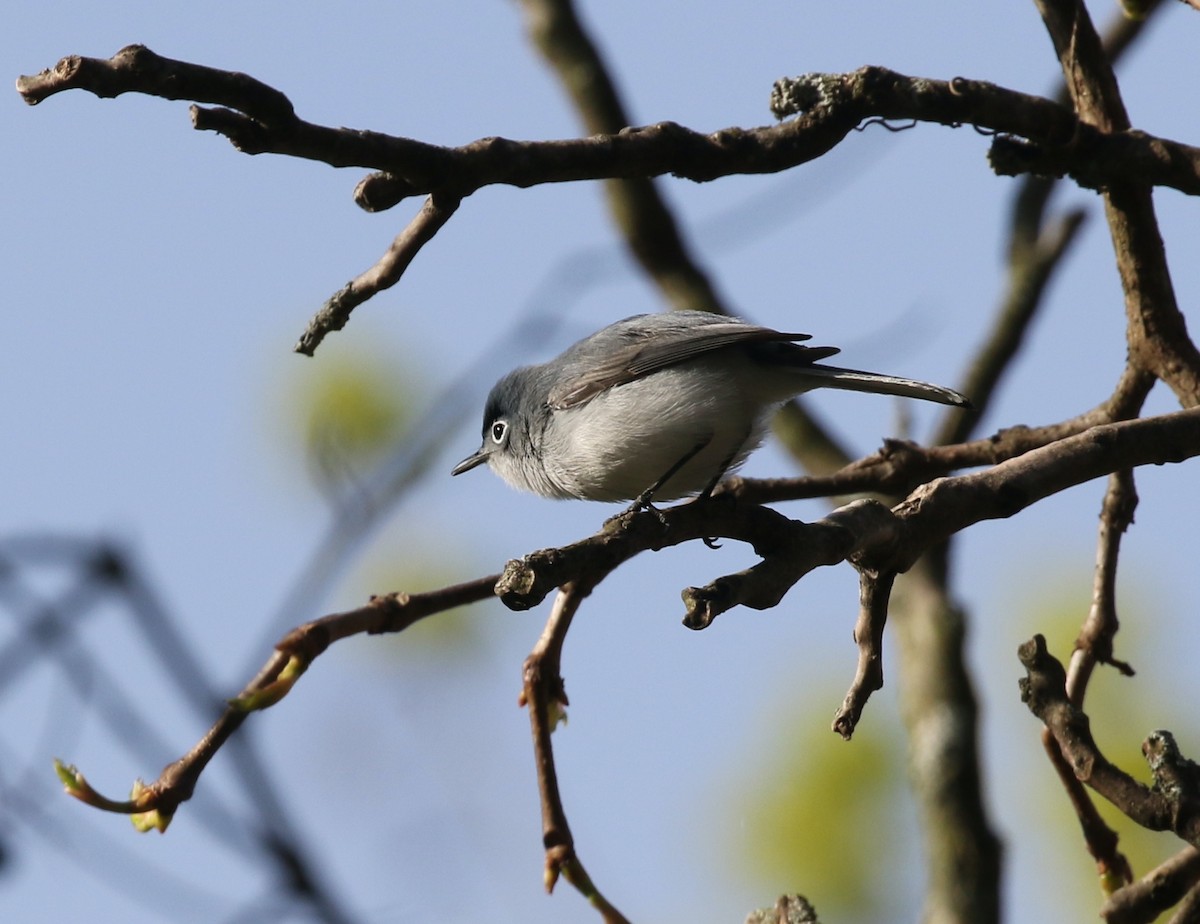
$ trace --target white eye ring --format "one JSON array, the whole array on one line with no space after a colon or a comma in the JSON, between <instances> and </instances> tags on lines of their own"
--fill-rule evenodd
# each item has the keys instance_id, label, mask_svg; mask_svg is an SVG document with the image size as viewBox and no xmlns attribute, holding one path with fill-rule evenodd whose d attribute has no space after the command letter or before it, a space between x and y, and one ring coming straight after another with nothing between
<instances>
[{"instance_id":1,"label":"white eye ring","mask_svg":"<svg viewBox=\"0 0 1200 924\"><path fill-rule=\"evenodd\" d=\"M491 437L494 443L499 444L503 442L507 432L508 426L507 422L502 420L496 420L491 427Z\"/></svg>"}]
</instances>

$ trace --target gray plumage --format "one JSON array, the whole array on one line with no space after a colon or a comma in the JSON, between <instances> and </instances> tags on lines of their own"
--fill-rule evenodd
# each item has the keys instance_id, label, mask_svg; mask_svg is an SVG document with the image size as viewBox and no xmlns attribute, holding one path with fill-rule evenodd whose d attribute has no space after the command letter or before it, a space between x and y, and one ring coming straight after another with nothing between
<instances>
[{"instance_id":1,"label":"gray plumage","mask_svg":"<svg viewBox=\"0 0 1200 924\"><path fill-rule=\"evenodd\" d=\"M810 335L777 331L705 312L676 311L627 318L584 338L547 363L515 369L494 385L484 410L482 447L452 470L456 476L485 462L510 485L549 497L615 501L668 500L709 491L726 472L735 470L761 442L771 413L783 401L814 388L826 387L915 398L957 406L971 406L965 397L951 389L911 379L816 364L840 351L836 348L803 346Z\"/></svg>"}]
</instances>

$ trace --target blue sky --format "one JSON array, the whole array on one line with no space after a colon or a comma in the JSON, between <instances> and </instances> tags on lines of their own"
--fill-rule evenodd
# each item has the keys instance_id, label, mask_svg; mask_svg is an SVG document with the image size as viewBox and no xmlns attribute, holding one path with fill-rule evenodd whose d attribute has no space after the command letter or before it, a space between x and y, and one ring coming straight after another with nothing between
<instances>
[{"instance_id":1,"label":"blue sky","mask_svg":"<svg viewBox=\"0 0 1200 924\"><path fill-rule=\"evenodd\" d=\"M507 558L590 534L611 509L517 495L484 471L451 481L448 468L478 445L478 410L494 376L513 364L543 358L593 328L662 304L616 246L597 184L484 190L471 197L395 288L365 306L309 360L289 350L320 301L377 258L419 203L369 217L349 199L359 173L235 151L220 137L191 131L185 103L66 93L30 110L13 91L0 99L0 218L6 230L4 323L0 535L61 532L119 540L145 568L217 684L232 694L278 632L273 621L325 529L328 507L310 487L289 424L294 397L337 356L387 356L412 386L417 409L469 371L475 386L441 461L362 546L333 586L287 615L292 621L360 603L378 587L371 575L426 572L435 585L497 570ZM735 920L794 884L728 873L736 845L738 771L783 720L825 728L852 675L856 577L846 566L811 575L773 612L731 611L703 634L682 629L678 589L745 566L744 550L696 548L643 557L602 585L573 628L564 664L573 713L556 738L569 811L585 862L620 907L638 921ZM346 904L365 920L588 920L592 914L571 890L542 894L539 826L525 715L515 707L521 665L546 613L513 614L494 606L477 610L471 651L405 654L405 641L353 640L322 657L284 704L253 721L251 731ZM993 177L986 164L987 139L970 130L925 126L899 135L869 128L824 160L782 176L662 185L724 296L750 318L842 346L844 363L955 385L1001 291L1005 217L1015 181ZM286 92L304 118L458 145L486 135L550 139L580 132L555 78L528 47L516 3L286 4L31 3L10 3L0 54L11 80L73 53L104 57L135 41L164 55L248 72ZM94 814L56 794L51 756L76 760L97 786L116 795L191 744L202 730L117 613L100 613L81 640L153 714L169 747L150 765L122 754L50 667L32 673L0 706L6 787L19 778L37 813L2 807L14 860L0 887L0 910L21 920L159 921L163 903L192 907L196 920L219 920L265 889L183 809L166 837L134 836L122 819ZM767 123L770 85L779 76L876 64L933 77L971 76L1034 93L1054 86L1057 64L1032 5L868 2L854 5L613 2L582 6L638 123L670 119L700 130ZM1032 720L1017 699L1015 647L1039 627L1034 610L1073 588L1076 607L1088 599L1100 482L971 532L955 553L956 590L971 616L971 658L983 696L990 807L1008 841L1010 909L1053 907L1055 891L1023 796L1030 785L1054 791ZM1095 197L1064 188L1054 204L1086 203L1093 214L982 431L1069 417L1106 396L1124 361L1122 300ZM1128 658L1156 669L1164 696L1153 723L1186 733L1192 678L1187 616L1200 602L1191 531L1200 509L1190 468L1140 472L1141 505L1122 560L1130 610L1165 628L1129 634ZM1196 107L1174 88L1197 85L1193 12L1168 8L1120 73L1135 125L1188 141ZM897 404L881 398L821 393L811 403L863 454L896 429ZM1197 221L1181 195L1156 195L1181 305L1188 311L1200 295ZM495 346L533 306L562 316L551 340L533 352ZM894 719L895 673L859 732ZM915 857L900 866L899 894L915 908L921 875ZM767 447L745 468L749 475L789 471L787 459ZM1114 757L1136 765L1141 726L1113 741ZM196 803L228 788L227 768L218 757ZM929 432L936 408L906 407L916 437ZM793 504L790 515L820 516L820 504ZM1169 411L1172 400L1158 388L1149 407Z\"/></svg>"}]
</instances>

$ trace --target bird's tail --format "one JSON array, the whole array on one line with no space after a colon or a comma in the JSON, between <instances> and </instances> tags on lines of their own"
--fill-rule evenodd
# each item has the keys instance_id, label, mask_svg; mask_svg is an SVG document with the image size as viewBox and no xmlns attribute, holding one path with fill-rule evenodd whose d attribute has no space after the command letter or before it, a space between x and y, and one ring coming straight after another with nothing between
<instances>
[{"instance_id":1,"label":"bird's tail","mask_svg":"<svg viewBox=\"0 0 1200 924\"><path fill-rule=\"evenodd\" d=\"M912 379L851 369L813 364L804 369L805 376L818 379L813 386L880 394L886 394L926 400L948 405L969 408L973 406L970 400L953 389Z\"/></svg>"}]
</instances>

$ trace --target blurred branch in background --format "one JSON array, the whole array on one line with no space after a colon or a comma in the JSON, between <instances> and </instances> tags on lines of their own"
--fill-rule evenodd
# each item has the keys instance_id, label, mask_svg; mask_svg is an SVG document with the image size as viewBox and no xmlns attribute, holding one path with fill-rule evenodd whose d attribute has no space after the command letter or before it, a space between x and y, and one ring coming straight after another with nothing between
<instances>
[{"instance_id":1,"label":"blurred branch in background","mask_svg":"<svg viewBox=\"0 0 1200 924\"><path fill-rule=\"evenodd\" d=\"M11 697L20 683L50 664L71 696L47 713L47 722L61 727L66 716L90 717L136 765L149 766L175 751L178 729L160 730L160 702L126 690L126 681L92 653L84 638L90 623L103 619L126 623L142 650L125 652L126 658L152 661L175 696L206 724L224 708L224 700L136 561L114 543L49 535L0 538L0 609L14 625L0 650L0 697ZM273 886L259 900L250 899L234 916L268 913L340 924L354 920L324 880L320 852L301 835L271 771L261 759L255 737L245 729L229 742L229 756L241 806L235 808L215 791L208 792L196 820L220 846L250 868L260 869ZM114 884L126 880L130 893L159 908L189 909L183 919L193 917L196 907L179 899L190 894L198 905L212 907L212 918L228 917L231 893L201 882L188 883L180 871L153 873L130 862L116 846L81 851L40 804L55 796L44 790L45 768L40 761L23 774L15 774L12 756L27 751L28 742L0 742L5 754L2 804L8 825L21 825L23 835L55 841L70 861Z\"/></svg>"},{"instance_id":2,"label":"blurred branch in background","mask_svg":"<svg viewBox=\"0 0 1200 924\"><path fill-rule=\"evenodd\" d=\"M693 255L682 230L651 177L607 179L605 187L615 230L669 307L707 311L728 315L736 314ZM532 42L559 76L589 134L616 136L635 124L620 98L616 81L597 46L584 27L571 0L521 0ZM841 468L850 458L821 423L807 411L799 401L792 400L781 413L786 426L778 428L787 448L800 462L813 469Z\"/></svg>"}]
</instances>

